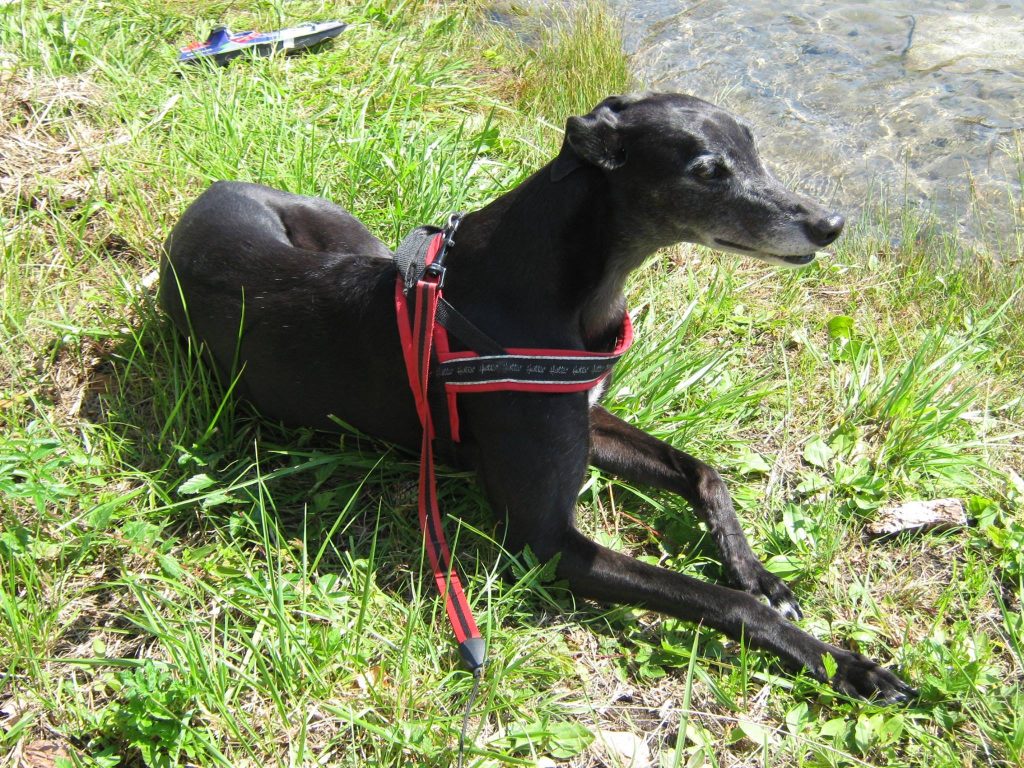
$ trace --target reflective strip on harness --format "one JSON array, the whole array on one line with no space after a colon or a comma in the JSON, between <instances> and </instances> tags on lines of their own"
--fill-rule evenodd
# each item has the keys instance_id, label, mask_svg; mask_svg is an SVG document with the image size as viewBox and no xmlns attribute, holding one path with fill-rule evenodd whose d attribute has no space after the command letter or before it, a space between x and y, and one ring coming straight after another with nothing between
<instances>
[{"instance_id":1,"label":"reflective strip on harness","mask_svg":"<svg viewBox=\"0 0 1024 768\"><path fill-rule=\"evenodd\" d=\"M511 348L503 355L480 355L472 351L448 352L438 351L438 364L433 374L447 389L462 392L507 390L555 392L575 392L590 389L605 377L632 342L632 326L626 313L616 347L611 353L595 353L584 351L546 350Z\"/></svg>"}]
</instances>

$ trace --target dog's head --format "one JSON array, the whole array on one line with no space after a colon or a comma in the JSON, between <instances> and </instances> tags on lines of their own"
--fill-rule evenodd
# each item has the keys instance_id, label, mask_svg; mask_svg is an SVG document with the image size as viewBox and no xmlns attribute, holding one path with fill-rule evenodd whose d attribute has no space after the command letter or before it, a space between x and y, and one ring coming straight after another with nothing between
<instances>
[{"instance_id":1,"label":"dog's head","mask_svg":"<svg viewBox=\"0 0 1024 768\"><path fill-rule=\"evenodd\" d=\"M842 216L784 187L766 168L759 158L749 126L732 114L701 99L679 94L643 94L609 97L587 115L568 118L562 151L552 166L552 178L559 181L581 166L595 166L603 171L613 196L616 214L637 239L655 248L683 241L753 256L782 265L804 265L814 260L816 250L834 242L845 224Z\"/></svg>"}]
</instances>

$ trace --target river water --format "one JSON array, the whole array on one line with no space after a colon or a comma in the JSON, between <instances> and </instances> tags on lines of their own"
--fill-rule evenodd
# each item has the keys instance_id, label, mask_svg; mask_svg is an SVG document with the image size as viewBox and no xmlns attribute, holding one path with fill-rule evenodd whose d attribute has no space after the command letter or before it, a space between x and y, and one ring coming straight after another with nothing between
<instances>
[{"instance_id":1,"label":"river water","mask_svg":"<svg viewBox=\"0 0 1024 768\"><path fill-rule=\"evenodd\" d=\"M942 227L976 241L1018 250L1024 234L1021 201L1024 130L1024 0L951 2L931 0L874 0L860 3L807 0L782 4L764 0L606 0L625 21L625 43L645 87L686 92L720 103L747 118L755 127L762 155L779 176L851 213L882 203L898 210L908 203L936 216Z\"/></svg>"}]
</instances>

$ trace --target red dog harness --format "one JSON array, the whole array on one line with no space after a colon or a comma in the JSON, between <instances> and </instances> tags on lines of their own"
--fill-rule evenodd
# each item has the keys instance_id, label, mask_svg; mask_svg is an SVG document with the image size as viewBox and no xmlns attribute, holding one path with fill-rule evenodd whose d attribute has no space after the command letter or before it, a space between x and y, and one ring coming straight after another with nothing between
<instances>
[{"instance_id":1,"label":"red dog harness","mask_svg":"<svg viewBox=\"0 0 1024 768\"><path fill-rule=\"evenodd\" d=\"M568 393L589 390L603 380L632 342L632 329L629 317L625 312L615 348L608 354L583 350L505 349L471 323L441 297L445 271L444 259L461 218L453 214L444 230L421 226L406 236L393 257L398 273L395 296L399 334L410 385L423 430L419 484L419 518L438 591L445 597L447 612L457 638L462 658L474 673L484 664L484 645L458 576L451 564L451 554L444 536L437 498L433 456L434 422L431 407L431 392L438 394L447 410L451 440L459 443L458 394L478 392L513 391ZM449 332L471 349L464 351L451 351Z\"/></svg>"}]
</instances>

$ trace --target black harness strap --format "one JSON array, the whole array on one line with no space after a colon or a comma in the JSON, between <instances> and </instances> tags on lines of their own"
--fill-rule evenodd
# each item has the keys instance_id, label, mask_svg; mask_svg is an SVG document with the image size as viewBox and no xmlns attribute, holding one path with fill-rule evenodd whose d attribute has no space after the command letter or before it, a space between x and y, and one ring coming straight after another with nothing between
<instances>
[{"instance_id":1,"label":"black harness strap","mask_svg":"<svg viewBox=\"0 0 1024 768\"><path fill-rule=\"evenodd\" d=\"M427 260L427 252L431 245L432 239L443 232L440 228L428 226L421 226L416 228L405 237L398 247L394 254L393 259L403 285L403 291L408 296L415 288L426 270Z\"/></svg>"},{"instance_id":2,"label":"black harness strap","mask_svg":"<svg viewBox=\"0 0 1024 768\"><path fill-rule=\"evenodd\" d=\"M442 297L438 302L437 313L437 322L472 350L482 355L502 355L506 353L503 347L479 329Z\"/></svg>"}]
</instances>

